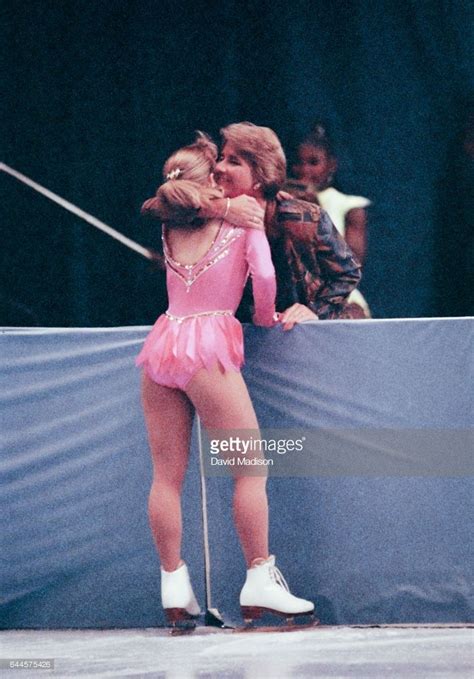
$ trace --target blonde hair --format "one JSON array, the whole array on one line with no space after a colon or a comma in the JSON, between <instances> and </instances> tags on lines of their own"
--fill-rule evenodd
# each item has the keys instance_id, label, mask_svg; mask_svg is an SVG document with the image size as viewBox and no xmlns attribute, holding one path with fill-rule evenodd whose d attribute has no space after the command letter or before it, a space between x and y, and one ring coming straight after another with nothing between
<instances>
[{"instance_id":1,"label":"blonde hair","mask_svg":"<svg viewBox=\"0 0 474 679\"><path fill-rule=\"evenodd\" d=\"M223 196L219 189L208 186L210 176L214 170L217 158L217 147L210 137L201 132L197 132L195 141L190 145L180 148L169 157L163 168L164 183L158 188L154 198L146 202L144 212L151 214L167 224L170 228L200 228L206 221L198 217L199 210L207 205L211 200Z\"/></svg>"},{"instance_id":2,"label":"blonde hair","mask_svg":"<svg viewBox=\"0 0 474 679\"><path fill-rule=\"evenodd\" d=\"M273 199L284 183L286 178L286 158L280 142L274 131L267 127L258 126L249 122L233 123L221 129L220 133L224 144L228 142L232 144L239 156L248 162L252 169L253 175L256 181L261 184L262 195L267 199Z\"/></svg>"}]
</instances>

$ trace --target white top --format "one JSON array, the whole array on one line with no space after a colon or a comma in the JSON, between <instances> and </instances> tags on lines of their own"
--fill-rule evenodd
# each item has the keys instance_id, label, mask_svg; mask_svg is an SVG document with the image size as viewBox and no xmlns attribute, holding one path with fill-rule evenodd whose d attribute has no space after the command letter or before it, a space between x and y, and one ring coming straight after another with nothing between
<instances>
[{"instance_id":1,"label":"white top","mask_svg":"<svg viewBox=\"0 0 474 679\"><path fill-rule=\"evenodd\" d=\"M364 197L360 196L347 195L342 193L333 187L329 187L317 194L320 205L329 215L339 233L345 238L345 218L347 213L351 210L357 208L365 208L371 204L370 200Z\"/></svg>"},{"instance_id":2,"label":"white top","mask_svg":"<svg viewBox=\"0 0 474 679\"><path fill-rule=\"evenodd\" d=\"M336 228L343 238L345 238L346 227L345 222L345 217L350 210L357 208L365 208L371 204L370 200L361 196L346 195L331 186L317 194L320 205L329 215ZM368 318L370 318L370 311L367 302L358 289L354 289L348 297L348 301L357 304L363 308Z\"/></svg>"}]
</instances>

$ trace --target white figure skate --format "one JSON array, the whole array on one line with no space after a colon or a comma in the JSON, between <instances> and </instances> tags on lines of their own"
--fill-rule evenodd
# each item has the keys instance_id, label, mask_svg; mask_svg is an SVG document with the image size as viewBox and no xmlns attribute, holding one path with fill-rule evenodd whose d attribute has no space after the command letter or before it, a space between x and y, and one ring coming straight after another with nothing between
<instances>
[{"instance_id":1,"label":"white figure skate","mask_svg":"<svg viewBox=\"0 0 474 679\"><path fill-rule=\"evenodd\" d=\"M161 568L161 598L163 607L169 624L173 627L178 627L194 628L195 625L193 621L195 617L199 616L201 612L192 588L187 567L184 561L175 571L168 572Z\"/></svg>"},{"instance_id":2,"label":"white figure skate","mask_svg":"<svg viewBox=\"0 0 474 679\"><path fill-rule=\"evenodd\" d=\"M260 560L247 571L246 581L240 595L240 601L242 617L247 625L252 624L254 620L261 618L264 613L269 613L286 618L288 624L293 624L295 616L314 616L314 604L307 600L292 595L283 576L275 564L275 557L271 556L265 560Z\"/></svg>"}]
</instances>

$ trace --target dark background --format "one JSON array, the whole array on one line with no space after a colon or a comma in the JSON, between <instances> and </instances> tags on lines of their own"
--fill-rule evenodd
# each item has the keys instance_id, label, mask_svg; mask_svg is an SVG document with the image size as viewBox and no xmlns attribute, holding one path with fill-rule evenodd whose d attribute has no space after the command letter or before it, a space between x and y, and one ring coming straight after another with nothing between
<instances>
[{"instance_id":1,"label":"dark background","mask_svg":"<svg viewBox=\"0 0 474 679\"><path fill-rule=\"evenodd\" d=\"M156 244L159 228L139 218L140 203L155 192L167 154L191 140L196 127L217 135L221 125L245 119L274 128L290 156L299 137L321 116L330 121L340 156L339 188L371 198L369 254L361 288L377 318L472 314L467 289L472 290L472 197L467 190L472 179L472 145L466 143L465 132L472 101L472 13L467 2L404 0L305 2L219 0L215 2L41 0L7 0L3 8L2 70L7 76L2 96L3 144L1 160L145 245ZM99 326L152 323L165 306L162 275L137 255L5 174L0 174L2 240L0 325Z\"/></svg>"}]
</instances>

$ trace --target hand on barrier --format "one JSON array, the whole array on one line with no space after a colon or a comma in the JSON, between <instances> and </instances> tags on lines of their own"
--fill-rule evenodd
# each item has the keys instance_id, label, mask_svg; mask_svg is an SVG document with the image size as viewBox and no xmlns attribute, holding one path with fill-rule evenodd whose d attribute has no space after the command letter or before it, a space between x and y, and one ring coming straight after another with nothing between
<instances>
[{"instance_id":1,"label":"hand on barrier","mask_svg":"<svg viewBox=\"0 0 474 679\"><path fill-rule=\"evenodd\" d=\"M279 319L283 326L283 330L287 331L292 329L296 323L300 323L312 320L318 320L318 316L310 309L306 306L299 303L295 303L290 307L280 314L280 319Z\"/></svg>"}]
</instances>

